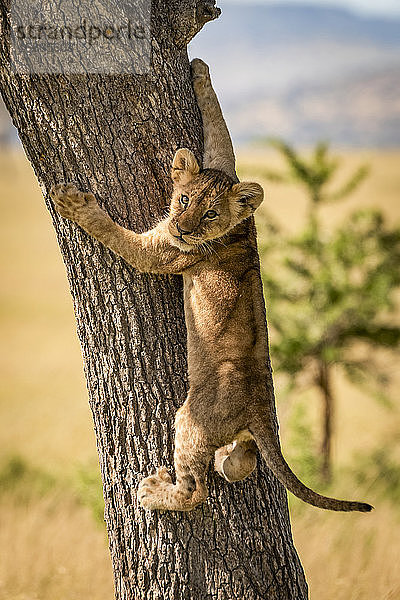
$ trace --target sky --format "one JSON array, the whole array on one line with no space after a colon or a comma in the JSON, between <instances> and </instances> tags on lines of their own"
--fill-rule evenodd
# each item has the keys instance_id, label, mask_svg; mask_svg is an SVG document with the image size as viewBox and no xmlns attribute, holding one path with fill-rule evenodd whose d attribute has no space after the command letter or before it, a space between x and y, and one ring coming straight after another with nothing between
<instances>
[{"instance_id":1,"label":"sky","mask_svg":"<svg viewBox=\"0 0 400 600\"><path fill-rule=\"evenodd\" d=\"M224 2L232 2L244 4L246 3L251 4L257 3L270 4L283 3L288 4L288 3L311 4L322 6L342 7L368 14L380 15L389 17L392 16L400 16L400 0L219 0L219 4L223 7Z\"/></svg>"}]
</instances>

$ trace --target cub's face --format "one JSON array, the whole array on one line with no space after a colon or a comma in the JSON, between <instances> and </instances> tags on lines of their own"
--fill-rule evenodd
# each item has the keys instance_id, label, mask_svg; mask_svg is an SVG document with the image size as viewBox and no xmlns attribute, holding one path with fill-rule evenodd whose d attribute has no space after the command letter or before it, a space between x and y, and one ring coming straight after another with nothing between
<instances>
[{"instance_id":1,"label":"cub's face","mask_svg":"<svg viewBox=\"0 0 400 600\"><path fill-rule=\"evenodd\" d=\"M184 251L190 251L194 247L202 245L206 246L207 242L220 238L239 223L251 215L261 203L263 198L263 191L260 185L255 183L234 183L232 179L219 170L207 169L201 170L191 150L181 149L176 154L173 162L171 175L174 183L174 188L170 208L169 232L172 237L172 243Z\"/></svg>"}]
</instances>

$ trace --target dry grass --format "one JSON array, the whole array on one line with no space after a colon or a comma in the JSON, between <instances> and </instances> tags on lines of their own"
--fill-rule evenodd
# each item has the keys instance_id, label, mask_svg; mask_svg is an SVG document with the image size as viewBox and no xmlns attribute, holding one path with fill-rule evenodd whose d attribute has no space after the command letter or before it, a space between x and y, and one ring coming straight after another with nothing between
<instances>
[{"instance_id":1,"label":"dry grass","mask_svg":"<svg viewBox=\"0 0 400 600\"><path fill-rule=\"evenodd\" d=\"M0 353L0 433L1 455L18 454L56 475L73 473L77 465L95 460L95 448L73 316L63 267L50 222L32 173L21 154L0 156L0 228L0 334L2 342ZM86 509L65 492L33 496L26 502L17 502L11 491L0 495L0 598L6 600L99 600L112 597L112 580L105 536ZM306 507L294 511L294 536L309 580L312 600L382 600L400 598L400 577L396 570L399 561L400 540L394 535L399 523L396 508L384 503L371 515L345 515L331 514ZM337 434L335 444L338 464L345 465L355 450L364 451L390 436L399 422L398 412L389 413L338 378L336 385L340 393ZM364 160L372 163L372 175L351 202L352 206L379 204L391 218L400 219L399 192L400 188L399 153L356 153L346 155L346 170ZM265 185L268 191L266 204L283 223L295 229L301 221L305 205L301 192L295 189ZM277 159L260 151L247 151L241 157L242 175L249 178L267 161L276 164ZM326 223L342 219L344 209L339 204L328 209L324 217ZM356 493L343 483L342 496ZM367 499L374 501L374 488ZM318 414L318 405L313 403L313 411Z\"/></svg>"},{"instance_id":2,"label":"dry grass","mask_svg":"<svg viewBox=\"0 0 400 600\"><path fill-rule=\"evenodd\" d=\"M3 497L0 502L0 599L5 600L75 600L82 599L110 600L113 596L111 567L106 551L105 533L95 525L90 512L65 495L51 494L26 503L16 503L12 496Z\"/></svg>"},{"instance_id":3,"label":"dry grass","mask_svg":"<svg viewBox=\"0 0 400 600\"><path fill-rule=\"evenodd\" d=\"M295 542L301 558L309 583L311 600L398 600L400 596L400 580L397 567L400 559L400 542L396 532L399 527L398 515L394 514L393 507L383 504L371 515L342 515L308 510L300 518L294 519L293 526Z\"/></svg>"},{"instance_id":4,"label":"dry grass","mask_svg":"<svg viewBox=\"0 0 400 600\"><path fill-rule=\"evenodd\" d=\"M76 339L74 318L62 261L48 215L32 171L21 153L0 155L0 205L1 215L0 256L0 380L0 456L5 457L16 454L58 476L71 474L78 464L96 461L94 437L83 377L79 345ZM74 499L60 492L44 496L33 495L23 502L9 491L0 495L0 598L6 600L50 600L111 599L113 595L112 576L104 530L95 522L89 510Z\"/></svg>"},{"instance_id":5,"label":"dry grass","mask_svg":"<svg viewBox=\"0 0 400 600\"><path fill-rule=\"evenodd\" d=\"M67 464L91 459L95 454L90 416L82 370L79 345L75 333L75 323L64 268L49 217L33 174L23 154L0 155L0 199L1 221L0 250L0 337L2 341L0 353L1 381L0 398L1 450L3 455L17 453L29 456L35 464L44 464L52 470L64 469Z\"/></svg>"}]
</instances>

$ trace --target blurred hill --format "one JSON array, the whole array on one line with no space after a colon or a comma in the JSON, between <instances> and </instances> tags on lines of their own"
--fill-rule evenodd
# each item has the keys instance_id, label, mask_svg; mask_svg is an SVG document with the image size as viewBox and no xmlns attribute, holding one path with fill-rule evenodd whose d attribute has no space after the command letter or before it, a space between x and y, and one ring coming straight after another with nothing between
<instances>
[{"instance_id":1,"label":"blurred hill","mask_svg":"<svg viewBox=\"0 0 400 600\"><path fill-rule=\"evenodd\" d=\"M190 45L190 56L200 56L211 65L214 82L236 142L269 135L280 135L297 144L309 144L320 138L325 138L344 146L393 147L400 145L400 19L386 19L378 17L367 17L341 9L299 5L255 5L222 3L223 13L218 21L207 25Z\"/></svg>"},{"instance_id":2,"label":"blurred hill","mask_svg":"<svg viewBox=\"0 0 400 600\"><path fill-rule=\"evenodd\" d=\"M266 136L282 136L290 142L302 145L314 143L317 139L327 139L340 146L389 148L400 146L400 18L367 17L343 9L296 4L234 4L221 0L223 13L218 20L207 25L190 45L190 56L199 56L211 65L213 80L235 142L240 143ZM0 99L0 145L15 139L15 133Z\"/></svg>"}]
</instances>

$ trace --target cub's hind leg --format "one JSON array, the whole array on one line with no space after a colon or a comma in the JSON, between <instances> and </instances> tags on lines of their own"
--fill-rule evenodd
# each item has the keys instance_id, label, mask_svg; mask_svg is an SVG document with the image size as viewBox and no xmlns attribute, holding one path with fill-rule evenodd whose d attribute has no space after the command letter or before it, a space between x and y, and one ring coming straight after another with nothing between
<instances>
[{"instance_id":1,"label":"cub's hind leg","mask_svg":"<svg viewBox=\"0 0 400 600\"><path fill-rule=\"evenodd\" d=\"M250 434L248 435L240 435L230 444L218 449L215 453L215 470L229 482L233 482L241 480L245 478L251 474L255 468L257 463L257 447Z\"/></svg>"},{"instance_id":2,"label":"cub's hind leg","mask_svg":"<svg viewBox=\"0 0 400 600\"><path fill-rule=\"evenodd\" d=\"M206 481L206 472L215 448L209 445L202 432L202 428L193 422L185 405L178 412L176 418L176 427L174 460L176 476L176 483L174 484L166 468L160 467L155 474L142 480L138 489L138 498L142 507L152 510L164 510L187 511L193 509L207 498L208 492Z\"/></svg>"}]
</instances>

